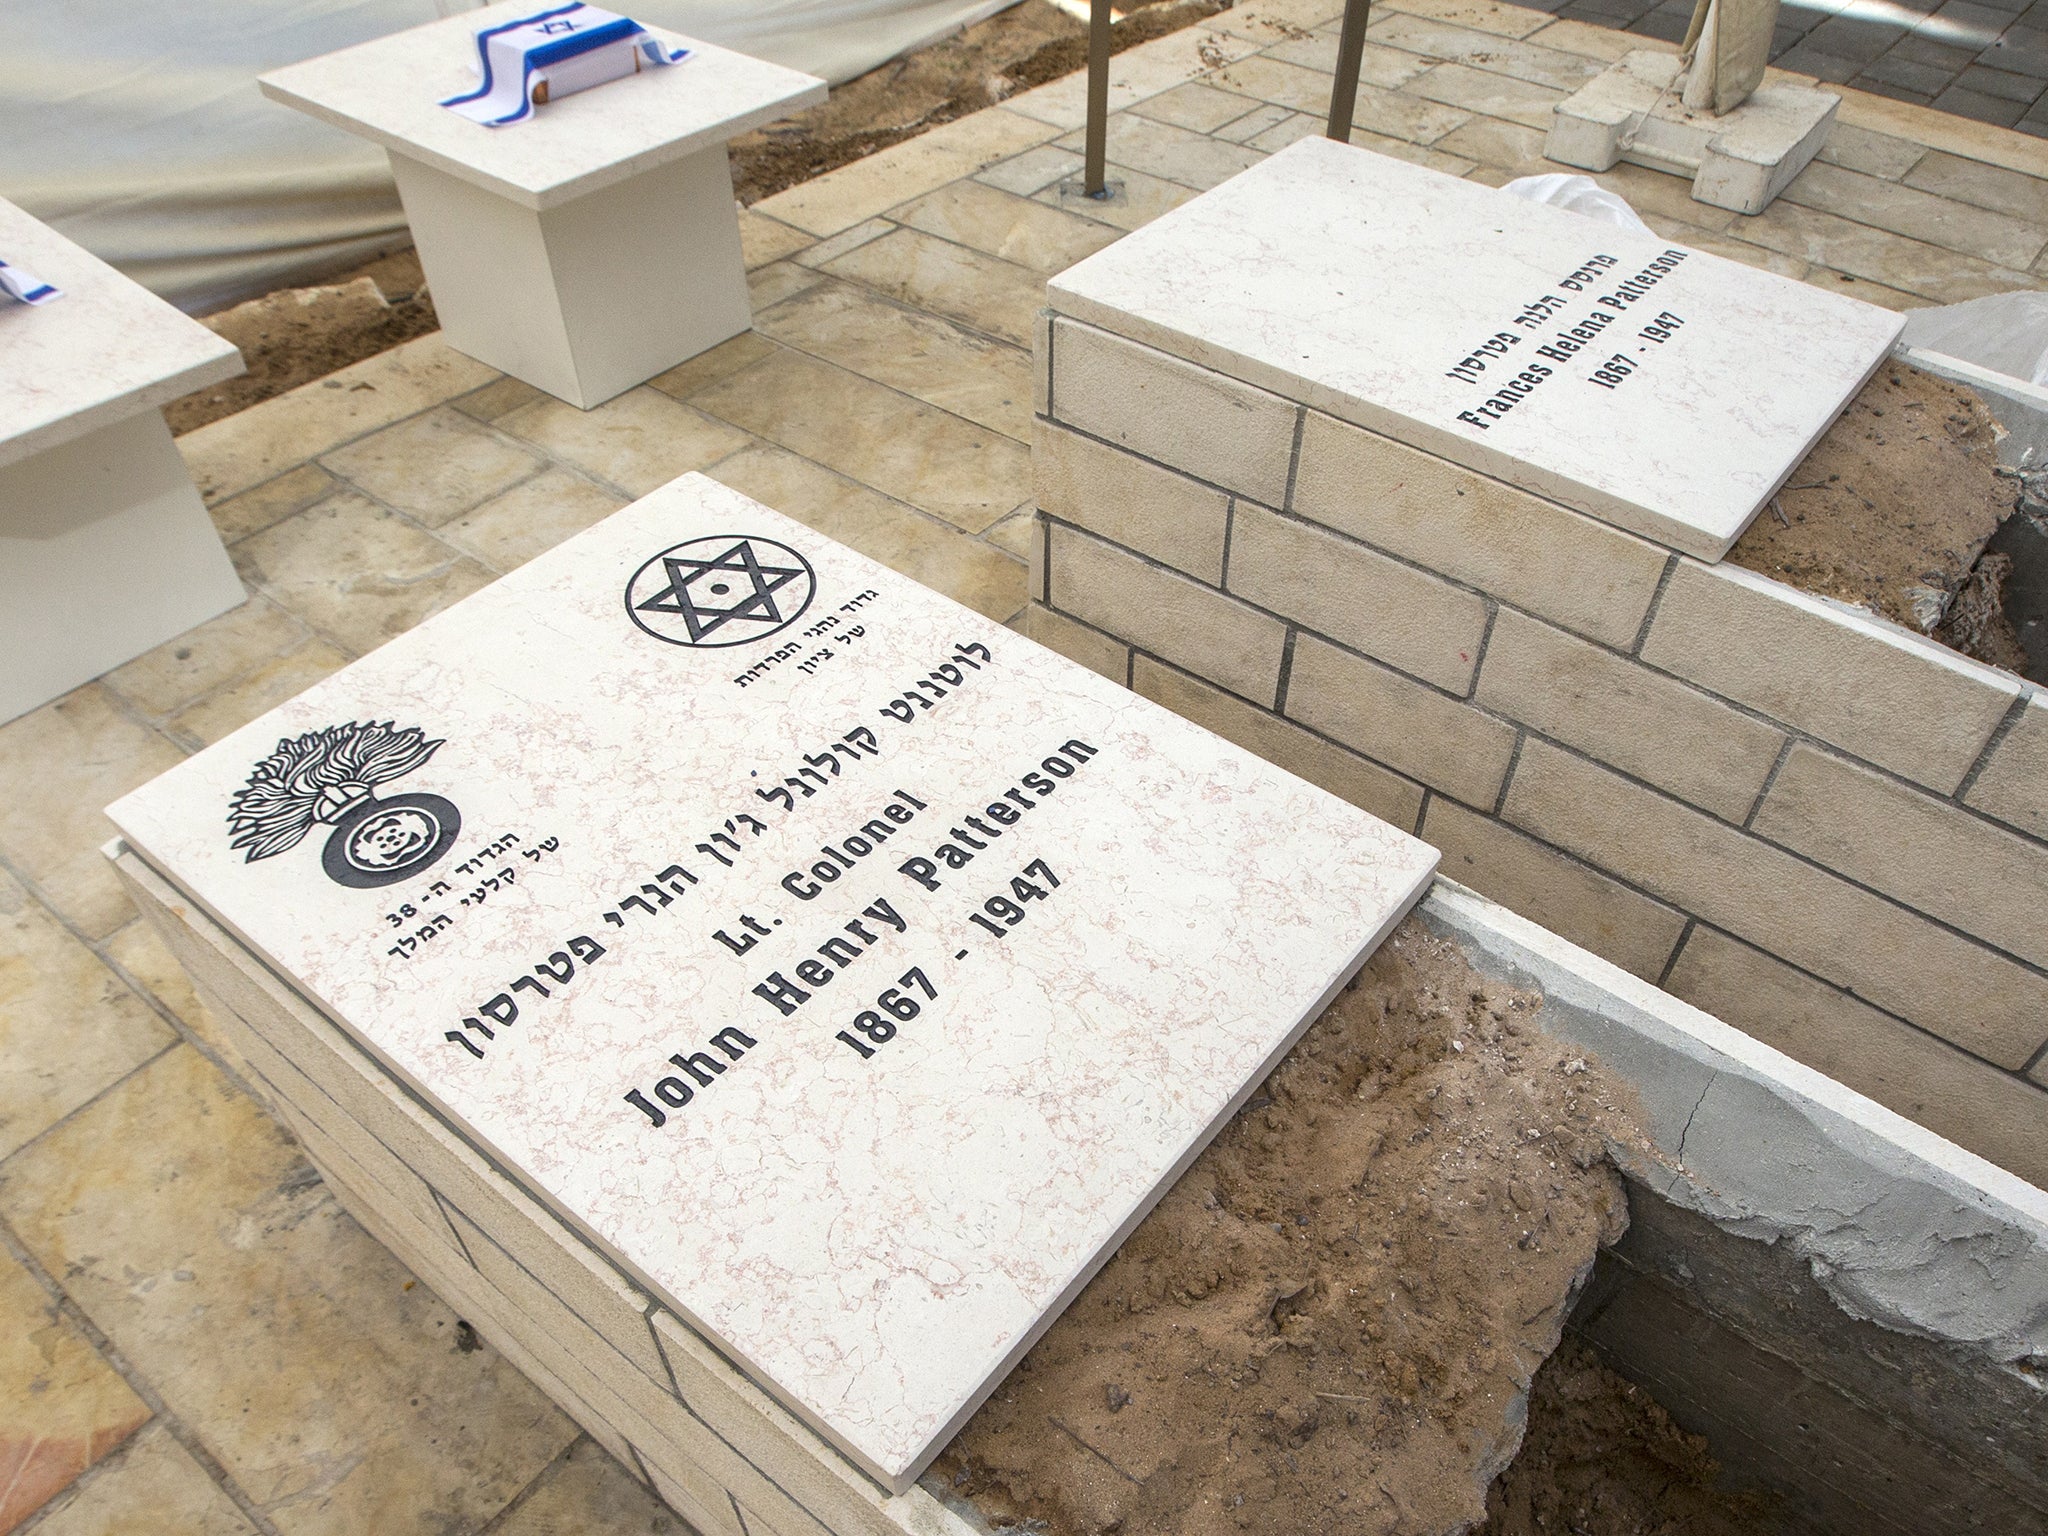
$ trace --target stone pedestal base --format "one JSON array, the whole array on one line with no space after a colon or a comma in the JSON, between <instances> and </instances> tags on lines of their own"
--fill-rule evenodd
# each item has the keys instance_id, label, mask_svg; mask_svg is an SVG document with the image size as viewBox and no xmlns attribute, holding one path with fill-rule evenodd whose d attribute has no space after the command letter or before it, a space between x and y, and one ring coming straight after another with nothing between
<instances>
[{"instance_id":1,"label":"stone pedestal base","mask_svg":"<svg viewBox=\"0 0 2048 1536\"><path fill-rule=\"evenodd\" d=\"M149 409L0 468L0 697L0 722L8 721L245 601L245 593L159 410Z\"/></svg>"},{"instance_id":2,"label":"stone pedestal base","mask_svg":"<svg viewBox=\"0 0 2048 1536\"><path fill-rule=\"evenodd\" d=\"M1595 172L1610 170L1619 160L1693 178L1695 200L1749 215L1762 212L1826 143L1840 97L1804 86L1765 83L1741 106L1720 118L1684 107L1675 84L1680 65L1675 55L1641 50L1629 53L1556 107L1544 152L1549 159Z\"/></svg>"}]
</instances>

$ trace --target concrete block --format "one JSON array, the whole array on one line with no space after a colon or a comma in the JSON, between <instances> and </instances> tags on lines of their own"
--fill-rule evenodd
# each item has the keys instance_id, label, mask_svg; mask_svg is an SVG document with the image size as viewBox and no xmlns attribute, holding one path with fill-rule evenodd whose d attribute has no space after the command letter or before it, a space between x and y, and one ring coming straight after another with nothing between
<instances>
[{"instance_id":1,"label":"concrete block","mask_svg":"<svg viewBox=\"0 0 2048 1536\"><path fill-rule=\"evenodd\" d=\"M1790 753L1752 825L1757 833L2035 964L2048 967L2048 848L1853 762L1803 743Z\"/></svg>"},{"instance_id":2,"label":"concrete block","mask_svg":"<svg viewBox=\"0 0 2048 1536\"><path fill-rule=\"evenodd\" d=\"M1784 733L1682 683L1508 609L1502 609L1490 638L1476 700L1733 822L1746 819L1785 741Z\"/></svg>"},{"instance_id":3,"label":"concrete block","mask_svg":"<svg viewBox=\"0 0 2048 1536\"><path fill-rule=\"evenodd\" d=\"M1735 566L1708 567L1687 559L1673 573L1640 654L1644 660L1946 795L1955 791L2021 688L2018 680L1885 622Z\"/></svg>"},{"instance_id":4,"label":"concrete block","mask_svg":"<svg viewBox=\"0 0 2048 1536\"><path fill-rule=\"evenodd\" d=\"M1054 322L1051 392L1054 419L1181 471L1269 505L1284 504L1299 408L1287 400L1166 354L1065 319Z\"/></svg>"},{"instance_id":5,"label":"concrete block","mask_svg":"<svg viewBox=\"0 0 2048 1536\"><path fill-rule=\"evenodd\" d=\"M1486 604L1481 596L1312 525L1240 501L1233 516L1227 590L1456 694L1469 693L1486 627Z\"/></svg>"},{"instance_id":6,"label":"concrete block","mask_svg":"<svg viewBox=\"0 0 2048 1536\"><path fill-rule=\"evenodd\" d=\"M1514 753L1514 727L1375 663L1352 656L1315 637L1303 634L1297 640L1284 712L1290 717L1467 804L1491 810Z\"/></svg>"},{"instance_id":7,"label":"concrete block","mask_svg":"<svg viewBox=\"0 0 2048 1536\"><path fill-rule=\"evenodd\" d=\"M1662 549L1574 511L1358 427L1311 411L1304 429L1292 511L1480 588L1581 634L1623 649L1633 644L1670 556Z\"/></svg>"},{"instance_id":8,"label":"concrete block","mask_svg":"<svg viewBox=\"0 0 2048 1536\"><path fill-rule=\"evenodd\" d=\"M2048 1011L2048 981L1992 951L1714 819L1562 749L1531 738L1525 743L1502 810L1505 819L1714 924L2006 1068L2022 1067L2040 1046Z\"/></svg>"},{"instance_id":9,"label":"concrete block","mask_svg":"<svg viewBox=\"0 0 2048 1536\"><path fill-rule=\"evenodd\" d=\"M1441 797L1432 799L1419 835L1444 853L1442 873L1525 915L1650 982L1657 983L1684 927L1686 915L1498 822Z\"/></svg>"},{"instance_id":10,"label":"concrete block","mask_svg":"<svg viewBox=\"0 0 2048 1536\"><path fill-rule=\"evenodd\" d=\"M1969 805L2037 837L2048 838L2048 695L2037 693L2030 698L2025 712L1993 751L1964 798Z\"/></svg>"},{"instance_id":11,"label":"concrete block","mask_svg":"<svg viewBox=\"0 0 2048 1536\"><path fill-rule=\"evenodd\" d=\"M1687 107L1674 88L1681 62L1673 53L1640 49L1631 51L1556 106L1544 153L1549 160L1604 173L1621 160L1693 179L1693 197L1700 202L1746 214L1760 214L1825 145L1841 97L1784 79L1766 79L1745 102L1721 116Z\"/></svg>"},{"instance_id":12,"label":"concrete block","mask_svg":"<svg viewBox=\"0 0 2048 1536\"><path fill-rule=\"evenodd\" d=\"M1055 524L1051 532L1050 604L1055 608L1207 678L1253 701L1270 705L1275 699L1286 630L1278 620L1084 533Z\"/></svg>"},{"instance_id":13,"label":"concrete block","mask_svg":"<svg viewBox=\"0 0 2048 1536\"><path fill-rule=\"evenodd\" d=\"M1037 601L1029 604L1021 617L1021 632L1031 639L1115 682L1126 683L1129 671L1129 647L1115 639L1052 610Z\"/></svg>"},{"instance_id":14,"label":"concrete block","mask_svg":"<svg viewBox=\"0 0 2048 1536\"><path fill-rule=\"evenodd\" d=\"M1138 693L1404 830L1412 832L1422 811L1422 787L1383 767L1331 743L1294 724L1144 655L1134 662L1132 685Z\"/></svg>"},{"instance_id":15,"label":"concrete block","mask_svg":"<svg viewBox=\"0 0 2048 1536\"><path fill-rule=\"evenodd\" d=\"M1041 419L1034 424L1032 466L1037 505L1044 514L1076 525L1216 586L1222 584L1229 497L1223 492Z\"/></svg>"},{"instance_id":16,"label":"concrete block","mask_svg":"<svg viewBox=\"0 0 2048 1536\"><path fill-rule=\"evenodd\" d=\"M1884 1105L2038 1185L2048 1187L2048 1092L2000 1071L1716 929L1698 925L1690 935L1665 985L1670 991Z\"/></svg>"}]
</instances>

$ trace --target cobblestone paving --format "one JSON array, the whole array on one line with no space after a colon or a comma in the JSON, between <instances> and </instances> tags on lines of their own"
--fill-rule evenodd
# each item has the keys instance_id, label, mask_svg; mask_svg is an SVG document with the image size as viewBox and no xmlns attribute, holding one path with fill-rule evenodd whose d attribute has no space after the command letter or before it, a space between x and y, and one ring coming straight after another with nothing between
<instances>
[{"instance_id":1,"label":"cobblestone paving","mask_svg":"<svg viewBox=\"0 0 2048 1536\"><path fill-rule=\"evenodd\" d=\"M2048 135L2048 0L1783 0L1771 56L1779 68L2039 136ZM1556 15L1675 43L1684 38L1692 11L1691 0L1529 0L1534 7Z\"/></svg>"},{"instance_id":2,"label":"cobblestone paving","mask_svg":"<svg viewBox=\"0 0 2048 1536\"><path fill-rule=\"evenodd\" d=\"M1023 608L1030 546L1030 331L1045 277L1317 127L1328 100L1339 0L1257 0L1118 58L1112 79L1115 201L1095 205L1062 190L1079 166L1080 81L1059 81L768 200L742 217L758 328L588 414L560 405L427 337L180 439L250 592L246 605L0 729L0 1534L443 1536L678 1531L680 1524L342 1212L298 1147L247 1098L201 1000L105 870L106 802L666 479L699 468L1001 620ZM1606 178L1667 237L1897 308L2035 286L2048 239L2048 145L1994 127L1851 90L1829 149L1764 216L1743 218L1691 202L1684 181L1627 167ZM1383 0L1368 48L1358 143L1491 184L1537 169L1550 105L1638 40L1625 32L1482 0Z\"/></svg>"}]
</instances>

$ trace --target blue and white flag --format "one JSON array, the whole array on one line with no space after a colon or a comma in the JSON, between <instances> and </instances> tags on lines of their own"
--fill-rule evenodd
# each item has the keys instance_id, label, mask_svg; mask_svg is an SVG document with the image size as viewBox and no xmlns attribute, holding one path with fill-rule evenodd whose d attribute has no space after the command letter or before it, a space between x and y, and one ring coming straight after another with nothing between
<instances>
[{"instance_id":1,"label":"blue and white flag","mask_svg":"<svg viewBox=\"0 0 2048 1536\"><path fill-rule=\"evenodd\" d=\"M577 1L483 30L476 37L482 82L476 90L444 100L440 104L484 126L501 126L528 118L536 105L640 71L644 63L660 67L683 60L690 50L668 51L636 21Z\"/></svg>"},{"instance_id":2,"label":"blue and white flag","mask_svg":"<svg viewBox=\"0 0 2048 1536\"><path fill-rule=\"evenodd\" d=\"M46 303L61 296L61 290L39 279L24 269L0 259L0 293L26 304L35 305Z\"/></svg>"}]
</instances>

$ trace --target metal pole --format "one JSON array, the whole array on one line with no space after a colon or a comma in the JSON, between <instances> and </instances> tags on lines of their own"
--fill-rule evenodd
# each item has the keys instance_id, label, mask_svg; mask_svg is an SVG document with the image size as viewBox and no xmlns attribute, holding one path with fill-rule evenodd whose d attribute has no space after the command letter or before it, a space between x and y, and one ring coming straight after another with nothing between
<instances>
[{"instance_id":1,"label":"metal pole","mask_svg":"<svg viewBox=\"0 0 2048 1536\"><path fill-rule=\"evenodd\" d=\"M1089 40L1083 196L1100 199L1107 196L1105 184L1107 97L1111 34L1111 0L1092 0Z\"/></svg>"},{"instance_id":2,"label":"metal pole","mask_svg":"<svg viewBox=\"0 0 2048 1536\"><path fill-rule=\"evenodd\" d=\"M1370 0L1346 0L1326 136L1340 142L1348 142L1351 131L1366 32L1370 15Z\"/></svg>"}]
</instances>

